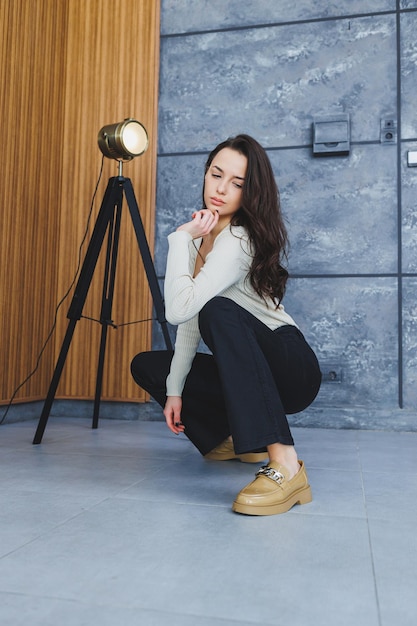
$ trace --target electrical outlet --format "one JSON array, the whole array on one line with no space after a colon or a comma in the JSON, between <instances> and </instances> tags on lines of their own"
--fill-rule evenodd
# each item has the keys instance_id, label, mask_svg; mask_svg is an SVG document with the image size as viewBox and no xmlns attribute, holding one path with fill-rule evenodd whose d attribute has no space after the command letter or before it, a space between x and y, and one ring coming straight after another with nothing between
<instances>
[{"instance_id":1,"label":"electrical outlet","mask_svg":"<svg viewBox=\"0 0 417 626\"><path fill-rule=\"evenodd\" d=\"M340 365L327 363L321 365L322 378L322 382L325 383L339 384L342 383L342 368Z\"/></svg>"},{"instance_id":2,"label":"electrical outlet","mask_svg":"<svg viewBox=\"0 0 417 626\"><path fill-rule=\"evenodd\" d=\"M397 143L397 119L393 118L388 119L384 118L380 120L380 143L395 144Z\"/></svg>"}]
</instances>

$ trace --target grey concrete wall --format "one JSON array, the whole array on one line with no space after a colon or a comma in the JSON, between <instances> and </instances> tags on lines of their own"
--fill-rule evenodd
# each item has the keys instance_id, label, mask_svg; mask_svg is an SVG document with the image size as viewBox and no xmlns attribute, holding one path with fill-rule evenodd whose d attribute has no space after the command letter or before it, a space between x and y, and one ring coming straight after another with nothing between
<instances>
[{"instance_id":1,"label":"grey concrete wall","mask_svg":"<svg viewBox=\"0 0 417 626\"><path fill-rule=\"evenodd\" d=\"M156 243L155 266L163 284L167 246L165 237L200 205L203 165L208 151L226 137L241 132L251 134L267 148L277 179L291 239L290 271L292 276L284 303L316 351L325 375L334 370L341 382L325 382L311 410L290 419L297 424L338 427L417 429L417 168L407 167L407 151L417 149L417 0L372 0L364 1L282 0L162 0ZM351 122L351 148L349 156L312 156L312 122L315 117L349 113ZM380 119L396 119L398 136L397 143L381 143ZM164 346L157 323L154 330L154 348Z\"/></svg>"}]
</instances>

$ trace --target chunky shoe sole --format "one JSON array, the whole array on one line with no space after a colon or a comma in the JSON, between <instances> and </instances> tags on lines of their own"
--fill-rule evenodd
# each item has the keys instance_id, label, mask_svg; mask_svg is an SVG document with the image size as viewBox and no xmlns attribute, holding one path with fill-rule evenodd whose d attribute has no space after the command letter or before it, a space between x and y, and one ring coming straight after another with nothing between
<instances>
[{"instance_id":1,"label":"chunky shoe sole","mask_svg":"<svg viewBox=\"0 0 417 626\"><path fill-rule=\"evenodd\" d=\"M312 495L310 485L308 487L301 489L297 492L290 494L288 498L277 504L264 506L260 505L250 505L239 503L235 501L232 506L232 511L243 514L264 516L269 515L274 515L284 513L291 509L295 504L306 504L312 502Z\"/></svg>"}]
</instances>

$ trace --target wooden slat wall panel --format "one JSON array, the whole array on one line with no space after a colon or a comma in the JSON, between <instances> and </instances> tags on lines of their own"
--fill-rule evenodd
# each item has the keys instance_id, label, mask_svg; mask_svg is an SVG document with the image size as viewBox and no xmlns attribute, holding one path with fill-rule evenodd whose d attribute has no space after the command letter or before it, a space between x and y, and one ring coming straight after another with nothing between
<instances>
[{"instance_id":1,"label":"wooden slat wall panel","mask_svg":"<svg viewBox=\"0 0 417 626\"><path fill-rule=\"evenodd\" d=\"M3 205L10 208L2 214L1 313L1 330L4 379L1 398L6 400L31 367L52 323L55 305L68 289L77 267L78 251L85 229L91 200L101 163L101 156L97 144L97 132L104 124L116 122L130 116L138 118L146 127L150 138L149 151L124 167L124 173L132 180L148 239L152 243L155 195L159 29L159 3L152 0L131 0L127 3L115 3L111 0L69 0L62 2L27 3L22 0L11 0L1 6L1 23L8 39L2 47L11 58L1 61L2 84L6 85L19 70L22 75L1 98L2 119L14 121L7 127L6 146L11 146L11 161L6 168L6 180L13 181L13 190L7 185L2 189ZM151 317L151 300L129 214L125 203L118 261L113 318L116 324ZM151 325L147 323L109 330L102 398L114 400L140 400L144 398L129 376L129 361L137 351L149 348ZM77 325L57 397L88 398L93 397L101 326L82 318ZM56 333L42 360L40 370L18 395L20 399L44 398L67 325L69 298L59 312ZM100 258L83 314L99 318L102 282L102 264ZM117 174L117 162L105 158L103 175L82 254L83 258L109 177ZM11 252L3 254L7 244Z\"/></svg>"},{"instance_id":2,"label":"wooden slat wall panel","mask_svg":"<svg viewBox=\"0 0 417 626\"><path fill-rule=\"evenodd\" d=\"M0 185L0 252L1 256L0 275L1 399L8 399L18 384L24 380L35 364L37 356L52 324L56 297L58 208L60 198L61 170L55 149L62 144L64 102L65 39L61 36L67 29L67 6L62 2L32 3L21 0L0 3L1 55L0 59L2 150L2 173ZM49 379L53 348L52 344L47 348L36 376L20 391L18 398L32 399L40 397Z\"/></svg>"},{"instance_id":3,"label":"wooden slat wall panel","mask_svg":"<svg viewBox=\"0 0 417 626\"><path fill-rule=\"evenodd\" d=\"M156 113L159 40L156 35L159 31L158 3L131 0L127 3L116 3L112 0L89 1L71 0L70 5L66 76L65 145L73 147L64 153L62 205L69 209L61 214L60 243L59 291L64 292L74 267L101 158L97 145L97 133L103 125L132 117L139 119L147 129L151 143L146 153L123 167L125 175L131 178L148 234L148 240L152 240L156 152ZM116 324L150 317L150 299L128 210L124 205L113 314ZM137 350L150 346L150 323L137 326L125 326L117 330L109 329L102 399L129 399L138 397L139 390L131 379L129 370L130 360ZM91 397L94 393L98 351L101 327L85 320L78 322L58 396ZM84 312L94 318L99 318L102 284L101 271L96 270ZM96 205L95 218L109 177L117 174L116 161L105 160L104 174Z\"/></svg>"}]
</instances>

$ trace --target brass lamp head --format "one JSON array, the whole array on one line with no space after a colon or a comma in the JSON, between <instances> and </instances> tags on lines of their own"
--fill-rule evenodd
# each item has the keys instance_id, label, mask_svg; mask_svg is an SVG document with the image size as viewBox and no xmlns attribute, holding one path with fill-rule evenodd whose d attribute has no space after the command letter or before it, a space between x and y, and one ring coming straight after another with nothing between
<instances>
[{"instance_id":1,"label":"brass lamp head","mask_svg":"<svg viewBox=\"0 0 417 626\"><path fill-rule=\"evenodd\" d=\"M120 161L128 161L144 153L148 147L149 143L147 132L143 125L133 118L126 118L123 122L107 125L101 128L98 134L98 145L104 156Z\"/></svg>"}]
</instances>

